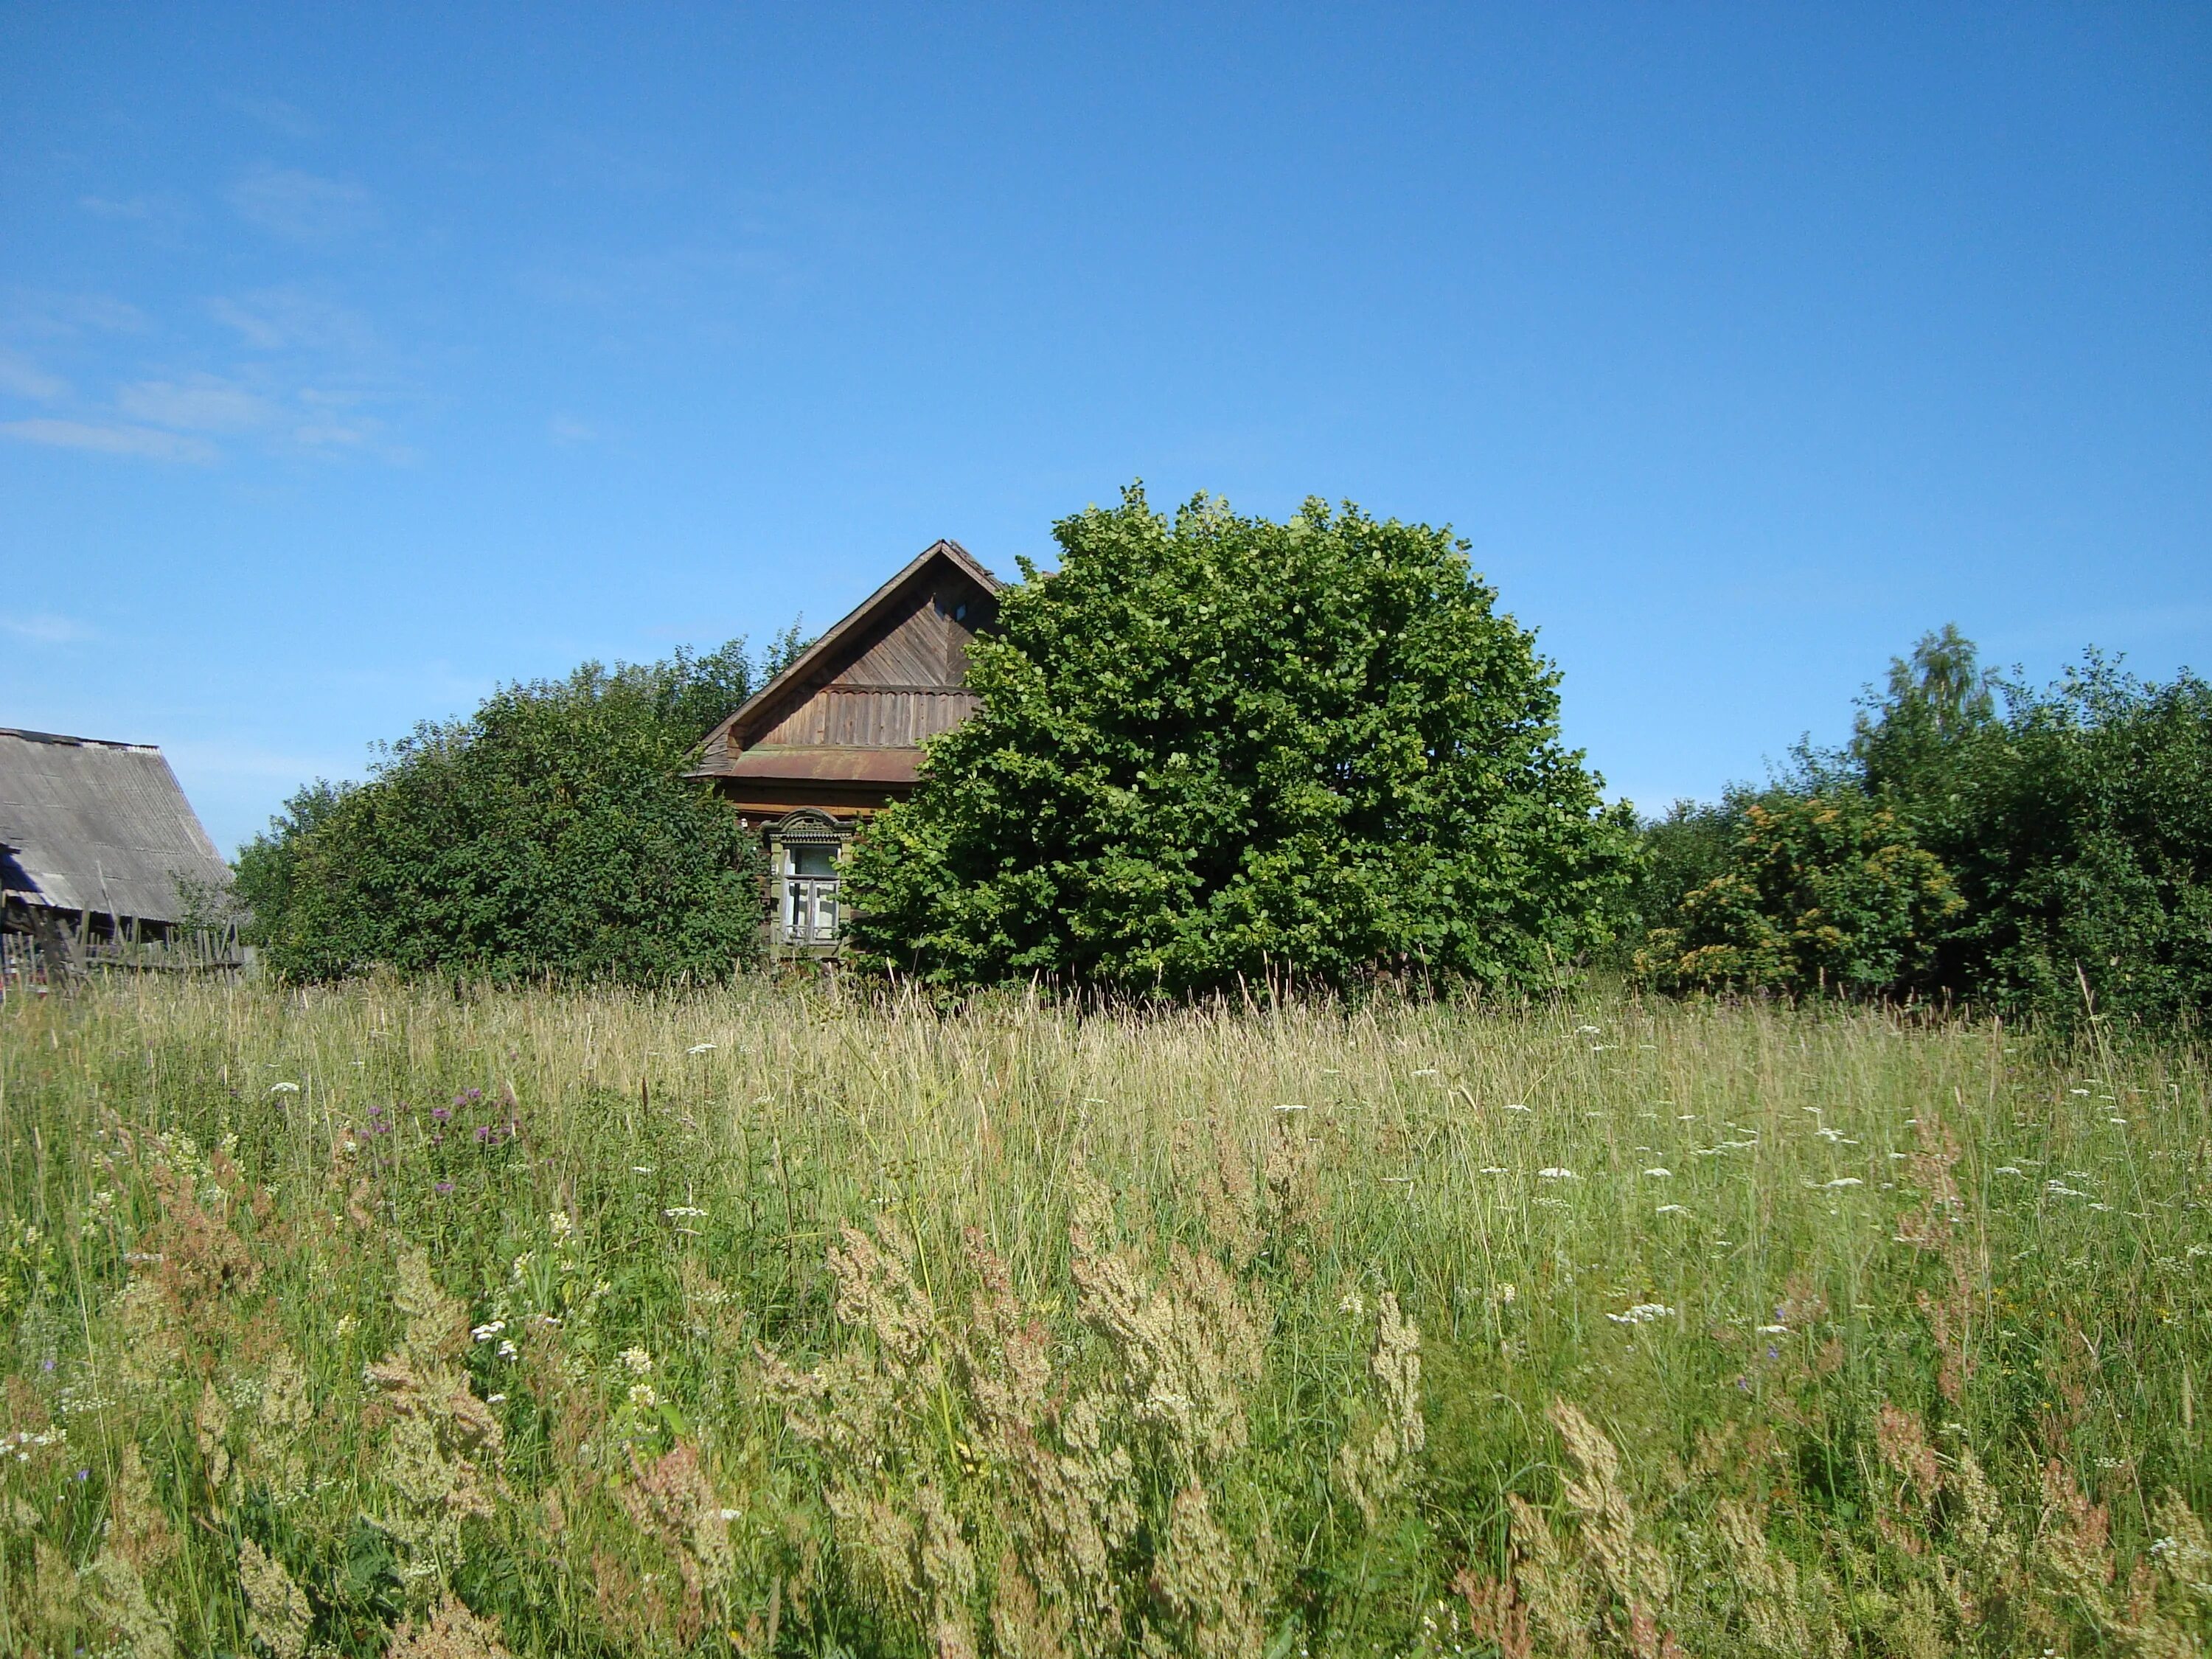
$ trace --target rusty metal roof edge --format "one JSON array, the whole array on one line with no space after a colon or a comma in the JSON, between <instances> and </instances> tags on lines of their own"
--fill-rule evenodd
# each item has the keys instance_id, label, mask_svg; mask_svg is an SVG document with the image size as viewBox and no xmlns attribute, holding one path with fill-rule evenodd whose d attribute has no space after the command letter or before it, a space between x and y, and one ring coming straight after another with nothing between
<instances>
[{"instance_id":1,"label":"rusty metal roof edge","mask_svg":"<svg viewBox=\"0 0 2212 1659\"><path fill-rule=\"evenodd\" d=\"M763 745L749 749L732 757L725 770L690 774L696 778L741 781L785 781L795 782L906 782L914 780L924 752L919 746L802 745Z\"/></svg>"}]
</instances>

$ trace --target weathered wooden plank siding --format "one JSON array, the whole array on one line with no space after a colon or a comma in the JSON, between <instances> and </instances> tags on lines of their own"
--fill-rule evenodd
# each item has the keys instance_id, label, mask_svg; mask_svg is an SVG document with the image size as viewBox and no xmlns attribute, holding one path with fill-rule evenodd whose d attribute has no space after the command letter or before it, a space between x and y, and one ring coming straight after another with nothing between
<instances>
[{"instance_id":1,"label":"weathered wooden plank siding","mask_svg":"<svg viewBox=\"0 0 2212 1659\"><path fill-rule=\"evenodd\" d=\"M971 692L922 687L892 688L836 685L822 688L762 737L761 743L769 745L895 747L914 746L956 726L975 711L980 702Z\"/></svg>"},{"instance_id":2,"label":"weathered wooden plank siding","mask_svg":"<svg viewBox=\"0 0 2212 1659\"><path fill-rule=\"evenodd\" d=\"M949 613L955 600L933 591L916 595L893 617L886 618L859 652L827 684L819 686L754 740L768 745L912 747L953 726L975 711L979 700L959 687L974 630Z\"/></svg>"}]
</instances>

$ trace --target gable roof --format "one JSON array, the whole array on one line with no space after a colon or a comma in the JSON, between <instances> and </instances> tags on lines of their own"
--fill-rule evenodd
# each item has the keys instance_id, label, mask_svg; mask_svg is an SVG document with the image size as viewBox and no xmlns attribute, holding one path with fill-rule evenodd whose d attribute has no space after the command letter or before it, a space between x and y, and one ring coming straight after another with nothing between
<instances>
[{"instance_id":1,"label":"gable roof","mask_svg":"<svg viewBox=\"0 0 2212 1659\"><path fill-rule=\"evenodd\" d=\"M182 908L175 877L227 886L231 873L198 820L159 747L0 727L0 844L7 848L5 884L15 897L47 907L165 921L179 921Z\"/></svg>"},{"instance_id":2,"label":"gable roof","mask_svg":"<svg viewBox=\"0 0 2212 1659\"><path fill-rule=\"evenodd\" d=\"M744 744L738 738L762 723L762 717L795 695L802 696L811 689L813 677L834 663L881 616L947 566L993 596L1003 585L957 541L942 538L927 547L823 634L795 659L766 683L706 739L702 766L708 773L726 763Z\"/></svg>"}]
</instances>

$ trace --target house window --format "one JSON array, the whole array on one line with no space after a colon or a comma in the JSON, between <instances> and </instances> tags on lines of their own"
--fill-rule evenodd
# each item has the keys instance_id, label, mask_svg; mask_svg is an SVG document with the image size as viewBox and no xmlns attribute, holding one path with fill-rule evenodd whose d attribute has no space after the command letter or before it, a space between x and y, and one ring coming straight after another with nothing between
<instances>
[{"instance_id":1,"label":"house window","mask_svg":"<svg viewBox=\"0 0 2212 1659\"><path fill-rule=\"evenodd\" d=\"M839 933L838 857L841 842L834 829L809 828L787 833L781 844L779 880L781 891L781 933L787 945L825 945L836 944Z\"/></svg>"}]
</instances>

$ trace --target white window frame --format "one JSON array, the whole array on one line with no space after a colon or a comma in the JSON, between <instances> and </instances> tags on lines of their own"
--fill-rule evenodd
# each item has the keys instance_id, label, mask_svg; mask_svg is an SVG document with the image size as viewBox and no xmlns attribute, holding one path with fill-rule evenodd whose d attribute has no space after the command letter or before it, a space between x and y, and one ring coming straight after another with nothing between
<instances>
[{"instance_id":1,"label":"white window frame","mask_svg":"<svg viewBox=\"0 0 2212 1659\"><path fill-rule=\"evenodd\" d=\"M778 838L779 936L783 946L800 948L835 946L841 939L841 876L800 873L797 852L802 847L829 847L833 869L842 861L843 839L832 823L813 822L811 818L792 827L799 832L794 839Z\"/></svg>"}]
</instances>

